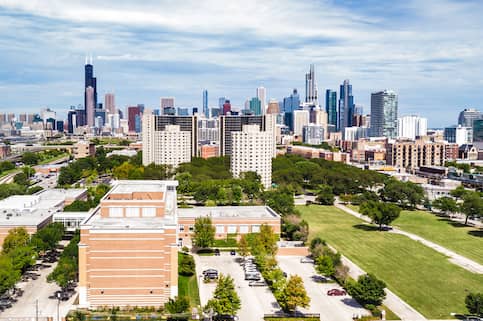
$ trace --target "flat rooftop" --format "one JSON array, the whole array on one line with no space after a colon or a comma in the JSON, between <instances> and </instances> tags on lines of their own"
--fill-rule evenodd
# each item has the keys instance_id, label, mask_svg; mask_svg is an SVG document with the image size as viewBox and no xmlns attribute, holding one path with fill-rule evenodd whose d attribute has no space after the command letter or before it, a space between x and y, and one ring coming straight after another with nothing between
<instances>
[{"instance_id":1,"label":"flat rooftop","mask_svg":"<svg viewBox=\"0 0 483 321\"><path fill-rule=\"evenodd\" d=\"M115 182L113 188L108 194L121 193L146 192L162 192L166 191L168 185L171 186L177 186L177 181L172 181L150 180L121 180Z\"/></svg>"},{"instance_id":2,"label":"flat rooftop","mask_svg":"<svg viewBox=\"0 0 483 321\"><path fill-rule=\"evenodd\" d=\"M169 226L170 227L176 226L174 218L168 217L148 217L150 218L142 217L138 217L134 218L126 217L119 218L103 217L100 214L100 207L98 207L86 220L81 223L83 225L88 225L91 227L91 231L98 229L116 229L114 230L123 229L161 229Z\"/></svg>"},{"instance_id":3,"label":"flat rooftop","mask_svg":"<svg viewBox=\"0 0 483 321\"><path fill-rule=\"evenodd\" d=\"M203 217L207 216L215 218L227 218L225 219L234 218L242 218L251 219L264 218L279 219L280 217L277 213L267 206L222 206L218 207L204 207L184 208L178 209L178 218L194 218Z\"/></svg>"},{"instance_id":4,"label":"flat rooftop","mask_svg":"<svg viewBox=\"0 0 483 321\"><path fill-rule=\"evenodd\" d=\"M42 199L74 199L78 198L84 194L87 190L85 189L48 189L38 194Z\"/></svg>"}]
</instances>

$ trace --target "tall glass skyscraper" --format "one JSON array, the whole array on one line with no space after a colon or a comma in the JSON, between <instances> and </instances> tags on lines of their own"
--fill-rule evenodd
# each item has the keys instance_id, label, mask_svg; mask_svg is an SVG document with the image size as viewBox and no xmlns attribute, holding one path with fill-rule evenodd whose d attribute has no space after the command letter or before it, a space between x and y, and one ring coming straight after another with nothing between
<instances>
[{"instance_id":1,"label":"tall glass skyscraper","mask_svg":"<svg viewBox=\"0 0 483 321\"><path fill-rule=\"evenodd\" d=\"M344 133L346 127L352 127L352 119L354 111L354 99L352 93L352 85L350 85L349 80L346 79L340 87L340 95L337 116L337 130Z\"/></svg>"},{"instance_id":2,"label":"tall glass skyscraper","mask_svg":"<svg viewBox=\"0 0 483 321\"><path fill-rule=\"evenodd\" d=\"M93 76L94 74L92 62L92 56L89 61L86 56L85 67L85 76L84 99L84 108L86 115L86 119L92 120L90 126L93 126L94 110L97 106L97 82L95 77ZM78 121L77 126L83 126L88 124L86 123L79 123Z\"/></svg>"},{"instance_id":3,"label":"tall glass skyscraper","mask_svg":"<svg viewBox=\"0 0 483 321\"><path fill-rule=\"evenodd\" d=\"M208 92L205 88L205 90L203 90L203 113L206 118L209 118L210 116L208 104Z\"/></svg>"},{"instance_id":4,"label":"tall glass skyscraper","mask_svg":"<svg viewBox=\"0 0 483 321\"><path fill-rule=\"evenodd\" d=\"M327 89L326 92L326 105L325 105L327 116L328 114L328 124L332 125L337 126L337 92L329 89Z\"/></svg>"},{"instance_id":5,"label":"tall glass skyscraper","mask_svg":"<svg viewBox=\"0 0 483 321\"><path fill-rule=\"evenodd\" d=\"M397 136L398 101L398 97L395 91L388 90L376 92L371 94L371 128L370 132L372 137L385 137L393 139Z\"/></svg>"},{"instance_id":6,"label":"tall glass skyscraper","mask_svg":"<svg viewBox=\"0 0 483 321\"><path fill-rule=\"evenodd\" d=\"M262 113L261 102L259 98L255 97L254 97L250 100L249 105L250 108L249 108L252 113L252 114L257 116L262 115Z\"/></svg>"},{"instance_id":7,"label":"tall glass skyscraper","mask_svg":"<svg viewBox=\"0 0 483 321\"><path fill-rule=\"evenodd\" d=\"M299 108L300 104L300 97L298 93L297 89L293 89L292 93L289 97L285 97L282 104L282 110L284 114L284 123L291 129L289 130L293 130L293 112Z\"/></svg>"}]
</instances>

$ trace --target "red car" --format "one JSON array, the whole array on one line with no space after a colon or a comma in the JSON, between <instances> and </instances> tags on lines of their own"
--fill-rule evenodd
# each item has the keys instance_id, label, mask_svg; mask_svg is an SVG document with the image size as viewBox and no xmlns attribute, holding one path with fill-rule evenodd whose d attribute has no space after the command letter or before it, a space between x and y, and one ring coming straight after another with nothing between
<instances>
[{"instance_id":1,"label":"red car","mask_svg":"<svg viewBox=\"0 0 483 321\"><path fill-rule=\"evenodd\" d=\"M332 289L327 292L327 295L332 296L343 296L347 294L345 290L336 289Z\"/></svg>"}]
</instances>

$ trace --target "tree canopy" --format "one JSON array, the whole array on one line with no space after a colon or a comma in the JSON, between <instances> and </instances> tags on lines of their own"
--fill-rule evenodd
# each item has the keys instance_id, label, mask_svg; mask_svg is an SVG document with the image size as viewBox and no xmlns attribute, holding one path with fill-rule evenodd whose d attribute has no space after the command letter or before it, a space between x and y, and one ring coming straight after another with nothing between
<instances>
[{"instance_id":1,"label":"tree canopy","mask_svg":"<svg viewBox=\"0 0 483 321\"><path fill-rule=\"evenodd\" d=\"M215 238L215 228L212 223L211 217L200 217L195 219L194 231L193 238L193 242L196 247L201 248L207 248L212 246L214 242Z\"/></svg>"},{"instance_id":2,"label":"tree canopy","mask_svg":"<svg viewBox=\"0 0 483 321\"><path fill-rule=\"evenodd\" d=\"M360 210L361 214L365 215L371 218L374 223L379 225L379 229L382 230L383 225L388 225L398 217L399 217L401 210L398 206L393 204L380 202L370 201L361 204Z\"/></svg>"},{"instance_id":3,"label":"tree canopy","mask_svg":"<svg viewBox=\"0 0 483 321\"><path fill-rule=\"evenodd\" d=\"M236 313L241 307L241 301L235 289L235 285L232 276L220 274L216 288L213 294L213 298L208 301L206 307L205 305L205 310L212 309L215 313L221 314L236 315Z\"/></svg>"}]
</instances>

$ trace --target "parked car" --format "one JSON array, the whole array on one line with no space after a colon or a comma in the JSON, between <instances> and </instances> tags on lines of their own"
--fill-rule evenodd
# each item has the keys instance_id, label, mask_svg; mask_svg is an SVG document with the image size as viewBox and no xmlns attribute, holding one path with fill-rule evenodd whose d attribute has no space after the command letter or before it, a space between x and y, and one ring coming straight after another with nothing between
<instances>
[{"instance_id":1,"label":"parked car","mask_svg":"<svg viewBox=\"0 0 483 321\"><path fill-rule=\"evenodd\" d=\"M216 256L220 256L220 250L218 249L214 249L214 255Z\"/></svg>"},{"instance_id":2,"label":"parked car","mask_svg":"<svg viewBox=\"0 0 483 321\"><path fill-rule=\"evenodd\" d=\"M204 275L209 274L218 274L218 271L215 269L210 268L210 269L205 270L201 273Z\"/></svg>"},{"instance_id":3,"label":"parked car","mask_svg":"<svg viewBox=\"0 0 483 321\"><path fill-rule=\"evenodd\" d=\"M11 300L6 299L2 299L1 301L0 299L0 307L3 309L11 308L12 307L12 303Z\"/></svg>"},{"instance_id":4,"label":"parked car","mask_svg":"<svg viewBox=\"0 0 483 321\"><path fill-rule=\"evenodd\" d=\"M300 259L300 263L312 263L312 264L314 263L314 259L308 257L304 257Z\"/></svg>"},{"instance_id":5,"label":"parked car","mask_svg":"<svg viewBox=\"0 0 483 321\"><path fill-rule=\"evenodd\" d=\"M235 256L236 255L236 251L235 250L231 250L230 253L231 256Z\"/></svg>"},{"instance_id":6,"label":"parked car","mask_svg":"<svg viewBox=\"0 0 483 321\"><path fill-rule=\"evenodd\" d=\"M266 282L262 280L263 281L250 281L248 285L252 287L265 286L267 286L267 283Z\"/></svg>"},{"instance_id":7,"label":"parked car","mask_svg":"<svg viewBox=\"0 0 483 321\"><path fill-rule=\"evenodd\" d=\"M252 272L248 273L245 273L245 280L253 281L257 281L261 280L261 276L259 272Z\"/></svg>"},{"instance_id":8,"label":"parked car","mask_svg":"<svg viewBox=\"0 0 483 321\"><path fill-rule=\"evenodd\" d=\"M327 292L327 295L332 296L343 296L347 294L345 290L337 289L332 289Z\"/></svg>"}]
</instances>

